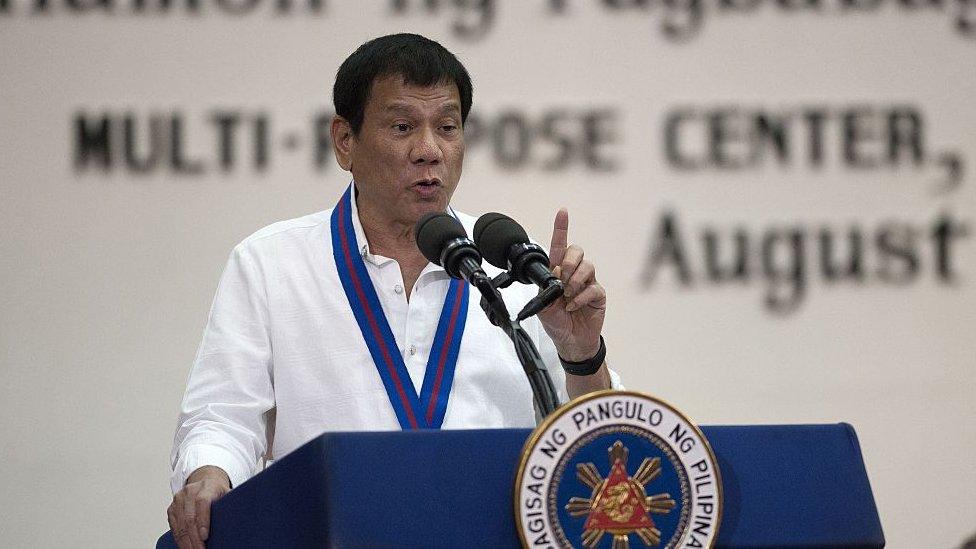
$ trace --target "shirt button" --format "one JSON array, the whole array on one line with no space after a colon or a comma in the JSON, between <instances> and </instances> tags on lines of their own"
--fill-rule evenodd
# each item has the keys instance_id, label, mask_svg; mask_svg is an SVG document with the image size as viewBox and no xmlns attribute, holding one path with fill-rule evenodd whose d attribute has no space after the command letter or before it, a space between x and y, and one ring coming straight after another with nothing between
<instances>
[{"instance_id":1,"label":"shirt button","mask_svg":"<svg viewBox=\"0 0 976 549\"><path fill-rule=\"evenodd\" d=\"M416 347L413 345L411 345L408 350L410 356L412 356L416 354Z\"/></svg>"},{"instance_id":2,"label":"shirt button","mask_svg":"<svg viewBox=\"0 0 976 549\"><path fill-rule=\"evenodd\" d=\"M397 294L402 294L403 292L403 286L399 284L396 284L394 287L394 292Z\"/></svg>"}]
</instances>

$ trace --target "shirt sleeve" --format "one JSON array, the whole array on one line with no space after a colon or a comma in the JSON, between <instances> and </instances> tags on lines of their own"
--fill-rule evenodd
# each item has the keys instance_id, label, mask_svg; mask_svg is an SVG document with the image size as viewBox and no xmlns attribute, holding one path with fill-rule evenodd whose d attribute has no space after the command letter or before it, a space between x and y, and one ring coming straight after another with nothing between
<instances>
[{"instance_id":1,"label":"shirt sleeve","mask_svg":"<svg viewBox=\"0 0 976 549\"><path fill-rule=\"evenodd\" d=\"M274 404L272 361L267 293L264 278L243 242L232 253L220 279L203 337L188 378L171 455L171 488L174 493L182 489L188 476L200 466L213 465L226 471L234 488L259 471L258 465L267 448L267 417Z\"/></svg>"}]
</instances>

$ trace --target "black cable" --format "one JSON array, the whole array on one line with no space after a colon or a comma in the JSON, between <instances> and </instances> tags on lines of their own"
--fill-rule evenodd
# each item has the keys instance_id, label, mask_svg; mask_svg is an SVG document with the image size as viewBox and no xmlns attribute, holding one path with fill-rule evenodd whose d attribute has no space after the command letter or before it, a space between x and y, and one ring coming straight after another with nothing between
<instances>
[{"instance_id":1,"label":"black cable","mask_svg":"<svg viewBox=\"0 0 976 549\"><path fill-rule=\"evenodd\" d=\"M483 280L476 280L475 284L482 295L481 306L491 323L501 328L513 343L517 357L522 365L531 387L535 404L543 418L555 411L559 406L559 400L551 379L540 354L528 334L521 326L520 319L512 320L498 289L509 285L513 280L504 272L486 285Z\"/></svg>"}]
</instances>

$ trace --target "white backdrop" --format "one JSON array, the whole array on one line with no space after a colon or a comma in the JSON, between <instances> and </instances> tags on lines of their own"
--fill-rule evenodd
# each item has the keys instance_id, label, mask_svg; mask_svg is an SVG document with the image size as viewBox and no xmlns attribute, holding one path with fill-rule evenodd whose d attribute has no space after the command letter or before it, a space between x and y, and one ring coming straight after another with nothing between
<instances>
[{"instance_id":1,"label":"white backdrop","mask_svg":"<svg viewBox=\"0 0 976 549\"><path fill-rule=\"evenodd\" d=\"M884 3L879 0L479 1L173 0L173 4L135 0L0 0L0 415L5 466L0 474L0 546L146 547L166 528L168 456L177 409L220 271L232 246L265 223L331 207L347 181L315 129L331 112L331 87L338 64L359 44L382 33L413 30L439 40L460 57L474 77L475 99L466 167L454 205L474 214L497 209L522 221L539 241L548 241L552 215L561 204L570 207L570 238L585 247L610 295L606 333L611 361L629 387L664 397L703 424L849 422L856 427L890 547L956 547L976 532L976 360L973 228L976 149L976 3L961 1ZM738 242L746 243L739 277L710 275L709 242L722 272L734 274ZM855 276L830 276L853 258ZM823 269L824 242L836 257Z\"/></svg>"}]
</instances>

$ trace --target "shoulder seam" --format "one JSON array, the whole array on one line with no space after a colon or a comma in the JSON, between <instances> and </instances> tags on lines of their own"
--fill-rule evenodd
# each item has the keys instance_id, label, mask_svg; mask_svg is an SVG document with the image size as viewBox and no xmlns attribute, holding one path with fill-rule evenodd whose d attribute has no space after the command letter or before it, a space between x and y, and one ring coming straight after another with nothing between
<instances>
[{"instance_id":1,"label":"shoulder seam","mask_svg":"<svg viewBox=\"0 0 976 549\"><path fill-rule=\"evenodd\" d=\"M325 215L325 220L322 219L314 221L310 220L306 222L298 224L280 227L267 233L259 234L273 226L280 223L287 223L290 221L280 221L258 230L242 240L237 246L243 246L247 244L260 241L280 234L292 230L312 228L324 224L329 217ZM322 214L326 214L332 209L314 213L304 217L316 216Z\"/></svg>"}]
</instances>

